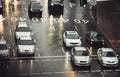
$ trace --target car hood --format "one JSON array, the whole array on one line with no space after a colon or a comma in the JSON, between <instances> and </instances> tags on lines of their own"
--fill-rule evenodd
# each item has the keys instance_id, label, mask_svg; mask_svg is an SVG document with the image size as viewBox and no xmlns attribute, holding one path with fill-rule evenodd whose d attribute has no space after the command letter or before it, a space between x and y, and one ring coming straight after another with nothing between
<instances>
[{"instance_id":1,"label":"car hood","mask_svg":"<svg viewBox=\"0 0 120 77\"><path fill-rule=\"evenodd\" d=\"M102 57L102 60L108 62L117 62L118 60L118 58L116 57Z\"/></svg>"},{"instance_id":2,"label":"car hood","mask_svg":"<svg viewBox=\"0 0 120 77\"><path fill-rule=\"evenodd\" d=\"M73 43L71 42L76 43L81 42L81 40L79 39L67 39L67 42Z\"/></svg>"},{"instance_id":3,"label":"car hood","mask_svg":"<svg viewBox=\"0 0 120 77\"><path fill-rule=\"evenodd\" d=\"M26 37L31 36L31 32L16 32L16 37L18 38L23 37L25 37L28 36Z\"/></svg>"},{"instance_id":4,"label":"car hood","mask_svg":"<svg viewBox=\"0 0 120 77\"><path fill-rule=\"evenodd\" d=\"M90 57L88 56L75 56L75 59L81 61L89 61L90 59Z\"/></svg>"},{"instance_id":5,"label":"car hood","mask_svg":"<svg viewBox=\"0 0 120 77\"><path fill-rule=\"evenodd\" d=\"M8 49L6 50L0 50L0 55L9 54L9 50Z\"/></svg>"},{"instance_id":6,"label":"car hood","mask_svg":"<svg viewBox=\"0 0 120 77\"><path fill-rule=\"evenodd\" d=\"M33 50L35 48L34 45L18 45L18 49L23 50Z\"/></svg>"}]
</instances>

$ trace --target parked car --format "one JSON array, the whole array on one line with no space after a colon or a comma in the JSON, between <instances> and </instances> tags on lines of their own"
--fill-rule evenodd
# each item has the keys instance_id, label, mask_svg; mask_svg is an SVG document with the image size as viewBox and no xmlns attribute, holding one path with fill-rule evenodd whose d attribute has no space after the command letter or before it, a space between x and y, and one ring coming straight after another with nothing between
<instances>
[{"instance_id":1,"label":"parked car","mask_svg":"<svg viewBox=\"0 0 120 77\"><path fill-rule=\"evenodd\" d=\"M21 54L34 55L35 53L35 42L32 37L20 37L18 41L18 45L17 50L18 50L18 54L23 55Z\"/></svg>"},{"instance_id":2,"label":"parked car","mask_svg":"<svg viewBox=\"0 0 120 77\"><path fill-rule=\"evenodd\" d=\"M67 48L68 47L81 46L81 38L78 33L77 31L65 31L63 35L63 42Z\"/></svg>"},{"instance_id":3,"label":"parked car","mask_svg":"<svg viewBox=\"0 0 120 77\"><path fill-rule=\"evenodd\" d=\"M89 51L86 47L73 47L71 51L71 59L74 64L74 65L79 66L90 66L91 64L91 60L90 56Z\"/></svg>"},{"instance_id":4,"label":"parked car","mask_svg":"<svg viewBox=\"0 0 120 77\"><path fill-rule=\"evenodd\" d=\"M99 48L97 51L97 56L99 61L102 66L109 67L115 67L119 66L119 60L116 53L115 52L112 48Z\"/></svg>"},{"instance_id":5,"label":"parked car","mask_svg":"<svg viewBox=\"0 0 120 77\"><path fill-rule=\"evenodd\" d=\"M56 13L59 14L57 13L63 14L64 7L64 3L62 2L65 0L48 0L48 7L49 13Z\"/></svg>"},{"instance_id":6,"label":"parked car","mask_svg":"<svg viewBox=\"0 0 120 77\"><path fill-rule=\"evenodd\" d=\"M34 17L41 18L42 16L42 7L43 7L40 2L41 1L31 1L29 7L28 6L28 11L29 17L30 19Z\"/></svg>"},{"instance_id":7,"label":"parked car","mask_svg":"<svg viewBox=\"0 0 120 77\"><path fill-rule=\"evenodd\" d=\"M91 31L87 33L86 40L90 45L94 44L97 45L95 44L104 45L104 42L103 35L95 31Z\"/></svg>"},{"instance_id":8,"label":"parked car","mask_svg":"<svg viewBox=\"0 0 120 77\"><path fill-rule=\"evenodd\" d=\"M28 22L20 21L16 26L15 35L15 39L19 39L20 37L27 36L31 36L32 34L28 24L26 23Z\"/></svg>"},{"instance_id":9,"label":"parked car","mask_svg":"<svg viewBox=\"0 0 120 77\"><path fill-rule=\"evenodd\" d=\"M1 39L0 40L0 59L5 59L9 60L10 56L10 52L9 48L10 48L7 42L5 41L7 40Z\"/></svg>"}]
</instances>

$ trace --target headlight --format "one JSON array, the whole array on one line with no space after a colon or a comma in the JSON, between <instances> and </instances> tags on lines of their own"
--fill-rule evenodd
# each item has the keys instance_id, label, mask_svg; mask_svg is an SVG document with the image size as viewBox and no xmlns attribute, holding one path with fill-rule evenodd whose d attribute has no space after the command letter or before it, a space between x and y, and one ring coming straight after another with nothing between
<instances>
[{"instance_id":1,"label":"headlight","mask_svg":"<svg viewBox=\"0 0 120 77\"><path fill-rule=\"evenodd\" d=\"M63 6L63 4L60 5Z\"/></svg>"},{"instance_id":2,"label":"headlight","mask_svg":"<svg viewBox=\"0 0 120 77\"><path fill-rule=\"evenodd\" d=\"M91 41L94 41L92 38Z\"/></svg>"},{"instance_id":3,"label":"headlight","mask_svg":"<svg viewBox=\"0 0 120 77\"><path fill-rule=\"evenodd\" d=\"M32 7L30 10L33 11Z\"/></svg>"},{"instance_id":4,"label":"headlight","mask_svg":"<svg viewBox=\"0 0 120 77\"><path fill-rule=\"evenodd\" d=\"M55 4L51 3L51 7L52 6Z\"/></svg>"}]
</instances>

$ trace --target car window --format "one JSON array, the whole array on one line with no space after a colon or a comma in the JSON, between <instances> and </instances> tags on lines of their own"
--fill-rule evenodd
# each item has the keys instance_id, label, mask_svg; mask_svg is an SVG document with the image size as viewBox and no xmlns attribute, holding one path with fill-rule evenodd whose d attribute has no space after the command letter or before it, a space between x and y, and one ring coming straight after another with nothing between
<instances>
[{"instance_id":1,"label":"car window","mask_svg":"<svg viewBox=\"0 0 120 77\"><path fill-rule=\"evenodd\" d=\"M21 45L33 45L33 40L20 40L19 43Z\"/></svg>"},{"instance_id":2,"label":"car window","mask_svg":"<svg viewBox=\"0 0 120 77\"><path fill-rule=\"evenodd\" d=\"M31 30L27 27L20 27L15 30L19 31L28 32Z\"/></svg>"},{"instance_id":3,"label":"car window","mask_svg":"<svg viewBox=\"0 0 120 77\"><path fill-rule=\"evenodd\" d=\"M32 4L31 2L31 7L34 8L39 8L40 7L41 8L42 7L40 3L41 2L33 2Z\"/></svg>"},{"instance_id":4,"label":"car window","mask_svg":"<svg viewBox=\"0 0 120 77\"><path fill-rule=\"evenodd\" d=\"M68 34L67 37L69 39L79 39L79 35L77 34Z\"/></svg>"},{"instance_id":5,"label":"car window","mask_svg":"<svg viewBox=\"0 0 120 77\"><path fill-rule=\"evenodd\" d=\"M73 53L77 56L88 56L90 54L88 53L90 52L86 51L77 50Z\"/></svg>"},{"instance_id":6,"label":"car window","mask_svg":"<svg viewBox=\"0 0 120 77\"><path fill-rule=\"evenodd\" d=\"M105 57L115 57L116 56L114 52L104 52L103 55Z\"/></svg>"},{"instance_id":7,"label":"car window","mask_svg":"<svg viewBox=\"0 0 120 77\"><path fill-rule=\"evenodd\" d=\"M2 50L7 49L7 45L5 44L0 44L0 50Z\"/></svg>"}]
</instances>

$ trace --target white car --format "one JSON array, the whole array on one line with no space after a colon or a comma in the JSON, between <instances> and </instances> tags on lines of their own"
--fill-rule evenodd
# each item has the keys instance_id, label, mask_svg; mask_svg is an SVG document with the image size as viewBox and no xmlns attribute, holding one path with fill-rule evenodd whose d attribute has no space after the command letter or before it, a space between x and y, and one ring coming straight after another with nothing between
<instances>
[{"instance_id":1,"label":"white car","mask_svg":"<svg viewBox=\"0 0 120 77\"><path fill-rule=\"evenodd\" d=\"M90 66L91 64L91 60L90 56L89 51L86 47L73 47L71 51L71 59L74 64L74 65L79 66Z\"/></svg>"},{"instance_id":2,"label":"white car","mask_svg":"<svg viewBox=\"0 0 120 77\"><path fill-rule=\"evenodd\" d=\"M6 41L7 40L1 39L0 42L0 59L9 59L10 57L10 53L9 48L10 48Z\"/></svg>"},{"instance_id":3,"label":"white car","mask_svg":"<svg viewBox=\"0 0 120 77\"><path fill-rule=\"evenodd\" d=\"M79 32L73 31L65 31L63 35L63 41L66 47L72 47L77 46L81 46L81 38L78 33Z\"/></svg>"},{"instance_id":4,"label":"white car","mask_svg":"<svg viewBox=\"0 0 120 77\"><path fill-rule=\"evenodd\" d=\"M98 59L102 66L111 67L117 67L119 64L119 60L117 55L113 49L111 48L99 48L97 51L97 55Z\"/></svg>"},{"instance_id":5,"label":"white car","mask_svg":"<svg viewBox=\"0 0 120 77\"><path fill-rule=\"evenodd\" d=\"M15 34L16 39L20 39L18 38L25 36L26 37L27 36L31 36L32 34L30 29L27 23L28 22L20 21L16 27Z\"/></svg>"},{"instance_id":6,"label":"white car","mask_svg":"<svg viewBox=\"0 0 120 77\"><path fill-rule=\"evenodd\" d=\"M34 55L35 51L35 41L30 37L20 37L18 41L18 49L17 47L18 51L18 54L22 54L20 55L25 54L29 54L27 55L31 54L29 55Z\"/></svg>"}]
</instances>

